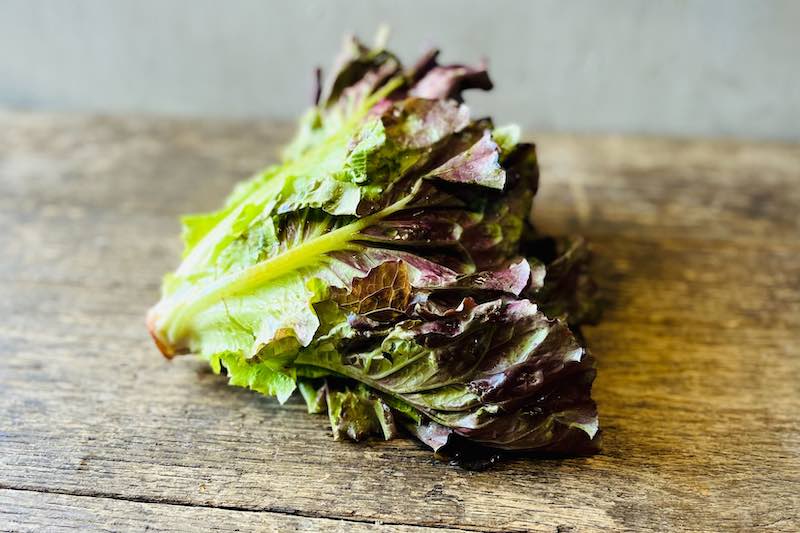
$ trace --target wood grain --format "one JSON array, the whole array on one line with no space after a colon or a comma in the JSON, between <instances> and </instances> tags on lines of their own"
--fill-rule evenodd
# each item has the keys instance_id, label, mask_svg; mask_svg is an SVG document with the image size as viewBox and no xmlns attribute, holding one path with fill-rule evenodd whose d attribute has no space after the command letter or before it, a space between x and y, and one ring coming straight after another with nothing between
<instances>
[{"instance_id":1,"label":"wood grain","mask_svg":"<svg viewBox=\"0 0 800 533\"><path fill-rule=\"evenodd\" d=\"M0 113L0 354L0 529L22 530L46 527L128 530L152 527L179 529L370 530L376 521L390 531L424 528L487 531L681 530L704 531L797 530L800 526L800 231L800 148L796 145L610 137L538 136L544 183L534 209L538 223L549 232L587 234L596 252L595 271L608 307L603 323L584 332L600 364L595 390L604 430L604 452L591 458L512 460L484 472L467 472L440 462L410 440L356 444L332 442L325 417L307 415L296 399L283 407L250 391L229 387L192 358L163 361L142 326L144 310L157 298L159 279L179 260L178 214L214 208L237 179L275 160L276 148L290 131L281 125Z\"/></svg>"},{"instance_id":2,"label":"wood grain","mask_svg":"<svg viewBox=\"0 0 800 533\"><path fill-rule=\"evenodd\" d=\"M263 531L281 533L288 531L323 531L335 533L389 532L414 533L425 531L429 528L368 522L301 517L283 513L257 512L236 509L134 501L100 497L91 497L54 493L0 489L0 522L11 531L74 531L185 531L190 530L213 531ZM443 528L437 532L454 533L462 530Z\"/></svg>"}]
</instances>

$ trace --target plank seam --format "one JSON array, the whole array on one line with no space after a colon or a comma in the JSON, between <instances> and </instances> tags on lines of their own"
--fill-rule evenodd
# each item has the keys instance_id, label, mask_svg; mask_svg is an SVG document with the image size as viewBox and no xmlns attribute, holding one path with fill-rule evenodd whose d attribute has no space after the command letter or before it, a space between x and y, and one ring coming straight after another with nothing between
<instances>
[{"instance_id":1,"label":"plank seam","mask_svg":"<svg viewBox=\"0 0 800 533\"><path fill-rule=\"evenodd\" d=\"M164 498L137 496L130 496L86 490L71 491L38 487L15 487L0 483L0 490L37 493L112 500L125 502L158 505L167 505L179 507L198 508L222 510L251 513L260 513L295 516L303 518L331 520L362 524L392 526L402 526L437 529L447 529L466 532L484 533L494 531L493 529L476 528L443 524L431 524L352 517L346 517L327 515L322 513L277 507L249 507L230 505L214 505Z\"/></svg>"}]
</instances>

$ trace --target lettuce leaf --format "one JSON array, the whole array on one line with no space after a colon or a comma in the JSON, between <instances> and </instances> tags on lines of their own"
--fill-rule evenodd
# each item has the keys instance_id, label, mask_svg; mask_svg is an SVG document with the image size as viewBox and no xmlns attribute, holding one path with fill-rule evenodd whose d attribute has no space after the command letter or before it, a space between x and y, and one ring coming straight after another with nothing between
<instances>
[{"instance_id":1,"label":"lettuce leaf","mask_svg":"<svg viewBox=\"0 0 800 533\"><path fill-rule=\"evenodd\" d=\"M380 47L372 49L349 37L331 75L318 91L316 105L303 116L296 136L284 151L283 161L239 184L218 212L183 217L184 254L180 266L163 280L161 300L148 312L147 327L165 357L191 352L207 359L214 372L227 374L229 382L285 401L298 386L312 413L328 412L335 439L360 440L370 435L393 438L404 428L435 449L463 440L499 449L574 452L597 445L597 419L590 393L594 361L569 329L594 316L593 287L585 269L587 256L580 240L565 246L538 236L528 218L539 177L535 146L519 141L518 127L496 128L488 118L472 119L461 92L470 88L491 89L485 66L438 65L436 51L427 54L407 71L396 56Z\"/></svg>"},{"instance_id":2,"label":"lettuce leaf","mask_svg":"<svg viewBox=\"0 0 800 533\"><path fill-rule=\"evenodd\" d=\"M528 279L527 261L523 260L502 270L461 278L458 282L435 288L416 289L409 283L404 262L383 264L355 283L350 291L332 295L332 299L347 318L300 352L295 363L324 369L367 385L369 389L391 397L421 413L429 423L434 423L456 435L501 449L557 449L563 452L591 449L597 434L596 410L589 394L594 372L593 361L563 321L548 319L531 301L515 297L524 286L508 280Z\"/></svg>"}]
</instances>

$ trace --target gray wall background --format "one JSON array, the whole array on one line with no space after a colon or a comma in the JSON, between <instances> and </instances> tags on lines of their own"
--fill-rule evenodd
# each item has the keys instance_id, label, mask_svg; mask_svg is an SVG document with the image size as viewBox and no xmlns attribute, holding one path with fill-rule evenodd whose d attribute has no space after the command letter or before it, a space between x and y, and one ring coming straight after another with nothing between
<instances>
[{"instance_id":1,"label":"gray wall background","mask_svg":"<svg viewBox=\"0 0 800 533\"><path fill-rule=\"evenodd\" d=\"M382 21L392 26L391 46L409 63L429 44L441 46L444 60L473 62L487 56L496 88L491 94L471 94L467 99L479 113L491 114L500 122L514 121L536 130L649 133L689 136L727 136L800 140L800 1L758 0L639 1L629 0L517 1L351 0L343 1L169 0L0 0L0 108L109 112L140 112L179 115L294 119L309 103L312 66L329 65L345 31L353 31L370 41Z\"/></svg>"}]
</instances>

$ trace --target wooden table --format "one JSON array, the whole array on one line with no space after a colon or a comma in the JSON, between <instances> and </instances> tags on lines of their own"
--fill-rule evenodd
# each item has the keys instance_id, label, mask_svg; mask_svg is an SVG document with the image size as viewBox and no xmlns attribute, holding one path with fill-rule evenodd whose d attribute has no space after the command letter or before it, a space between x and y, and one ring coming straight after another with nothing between
<instances>
[{"instance_id":1,"label":"wooden table","mask_svg":"<svg viewBox=\"0 0 800 533\"><path fill-rule=\"evenodd\" d=\"M483 472L468 472L433 459L432 454L407 439L358 445L332 441L326 417L307 415L299 399L283 406L247 390L229 387L192 357L164 361L149 339L142 322L146 308L156 300L161 276L176 265L180 252L178 214L215 208L235 181L272 161L290 129L267 122L238 123L0 113L0 530L52 526L104 529L338 530L357 531L640 530L799 530L800 520L800 146L788 144L666 140L657 138L538 136L544 183L534 211L542 228L587 235L596 250L595 271L608 307L603 323L585 332L600 365L595 388L604 434L604 452L591 458L510 461Z\"/></svg>"}]
</instances>

